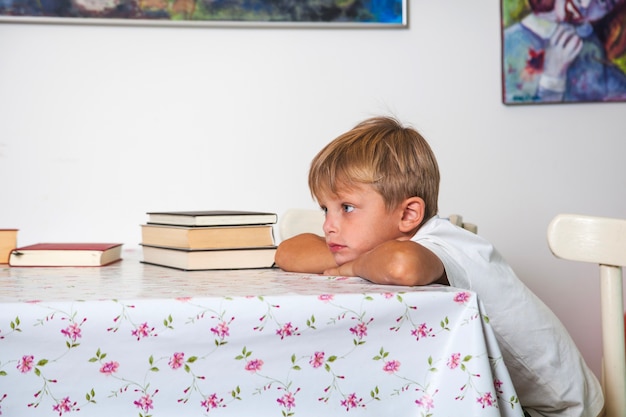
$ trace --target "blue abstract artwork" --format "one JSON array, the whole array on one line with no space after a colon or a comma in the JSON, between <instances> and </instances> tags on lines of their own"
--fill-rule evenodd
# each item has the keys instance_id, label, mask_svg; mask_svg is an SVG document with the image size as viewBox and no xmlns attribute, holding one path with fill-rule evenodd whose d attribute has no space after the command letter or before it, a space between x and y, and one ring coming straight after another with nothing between
<instances>
[{"instance_id":1,"label":"blue abstract artwork","mask_svg":"<svg viewBox=\"0 0 626 417\"><path fill-rule=\"evenodd\" d=\"M626 0L501 0L502 48L502 99L504 104L540 104L626 101Z\"/></svg>"},{"instance_id":2,"label":"blue abstract artwork","mask_svg":"<svg viewBox=\"0 0 626 417\"><path fill-rule=\"evenodd\" d=\"M214 0L0 0L0 20L46 21L69 23L159 23L220 25L225 24L315 25L356 26L406 26L407 0Z\"/></svg>"}]
</instances>

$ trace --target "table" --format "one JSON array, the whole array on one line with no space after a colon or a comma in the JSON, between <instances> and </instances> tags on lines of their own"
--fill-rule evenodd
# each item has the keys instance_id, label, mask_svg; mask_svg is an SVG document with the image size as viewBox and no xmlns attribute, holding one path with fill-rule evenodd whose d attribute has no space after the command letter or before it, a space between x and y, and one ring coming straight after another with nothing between
<instances>
[{"instance_id":1,"label":"table","mask_svg":"<svg viewBox=\"0 0 626 417\"><path fill-rule=\"evenodd\" d=\"M0 413L4 416L178 416L386 416L522 416L522 411L484 310L475 293L448 287L406 287L374 285L362 279L287 273L278 269L186 272L139 263L140 250L124 252L124 261L101 268L16 268L0 265Z\"/></svg>"}]
</instances>

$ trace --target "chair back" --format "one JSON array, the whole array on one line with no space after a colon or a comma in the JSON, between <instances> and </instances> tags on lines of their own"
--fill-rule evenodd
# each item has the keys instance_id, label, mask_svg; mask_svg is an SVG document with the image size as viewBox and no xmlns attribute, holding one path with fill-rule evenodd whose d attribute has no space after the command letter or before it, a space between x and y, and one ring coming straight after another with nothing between
<instances>
[{"instance_id":1,"label":"chair back","mask_svg":"<svg viewBox=\"0 0 626 417\"><path fill-rule=\"evenodd\" d=\"M570 214L560 214L553 219L548 227L547 237L550 249L557 258L599 264L600 278L603 364L602 375L602 383L605 399L605 417L626 417L626 361L622 272L622 267L626 265L626 220Z\"/></svg>"},{"instance_id":2,"label":"chair back","mask_svg":"<svg viewBox=\"0 0 626 417\"><path fill-rule=\"evenodd\" d=\"M476 224L464 222L463 216L458 214L451 214L449 217L450 222L451 222L457 226L465 229L475 234L477 234L477 226Z\"/></svg>"},{"instance_id":3,"label":"chair back","mask_svg":"<svg viewBox=\"0 0 626 417\"><path fill-rule=\"evenodd\" d=\"M324 237L323 227L324 219L324 215L321 209L308 209L292 208L285 211L280 218L278 226L280 239L285 240L296 235L304 233L313 233Z\"/></svg>"}]
</instances>

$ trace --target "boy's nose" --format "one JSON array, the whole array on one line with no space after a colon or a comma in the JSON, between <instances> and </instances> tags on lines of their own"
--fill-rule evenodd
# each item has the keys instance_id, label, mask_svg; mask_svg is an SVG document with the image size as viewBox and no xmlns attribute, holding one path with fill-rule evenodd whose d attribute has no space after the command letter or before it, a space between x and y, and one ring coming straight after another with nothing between
<instances>
[{"instance_id":1,"label":"boy's nose","mask_svg":"<svg viewBox=\"0 0 626 417\"><path fill-rule=\"evenodd\" d=\"M333 216L327 213L323 224L323 230L326 235L333 233L337 231L336 223L337 222L333 220Z\"/></svg>"}]
</instances>

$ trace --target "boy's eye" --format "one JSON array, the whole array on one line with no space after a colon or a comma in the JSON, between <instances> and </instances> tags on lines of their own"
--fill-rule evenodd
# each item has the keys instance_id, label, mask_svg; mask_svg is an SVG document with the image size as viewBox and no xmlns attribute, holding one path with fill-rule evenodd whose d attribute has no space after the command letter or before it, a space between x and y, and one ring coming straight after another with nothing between
<instances>
[{"instance_id":1,"label":"boy's eye","mask_svg":"<svg viewBox=\"0 0 626 417\"><path fill-rule=\"evenodd\" d=\"M324 215L326 215L328 210L326 207L320 207L320 208L322 211Z\"/></svg>"},{"instance_id":2,"label":"boy's eye","mask_svg":"<svg viewBox=\"0 0 626 417\"><path fill-rule=\"evenodd\" d=\"M353 211L354 210L354 206L346 204L344 204L342 205L344 212L348 213Z\"/></svg>"}]
</instances>

